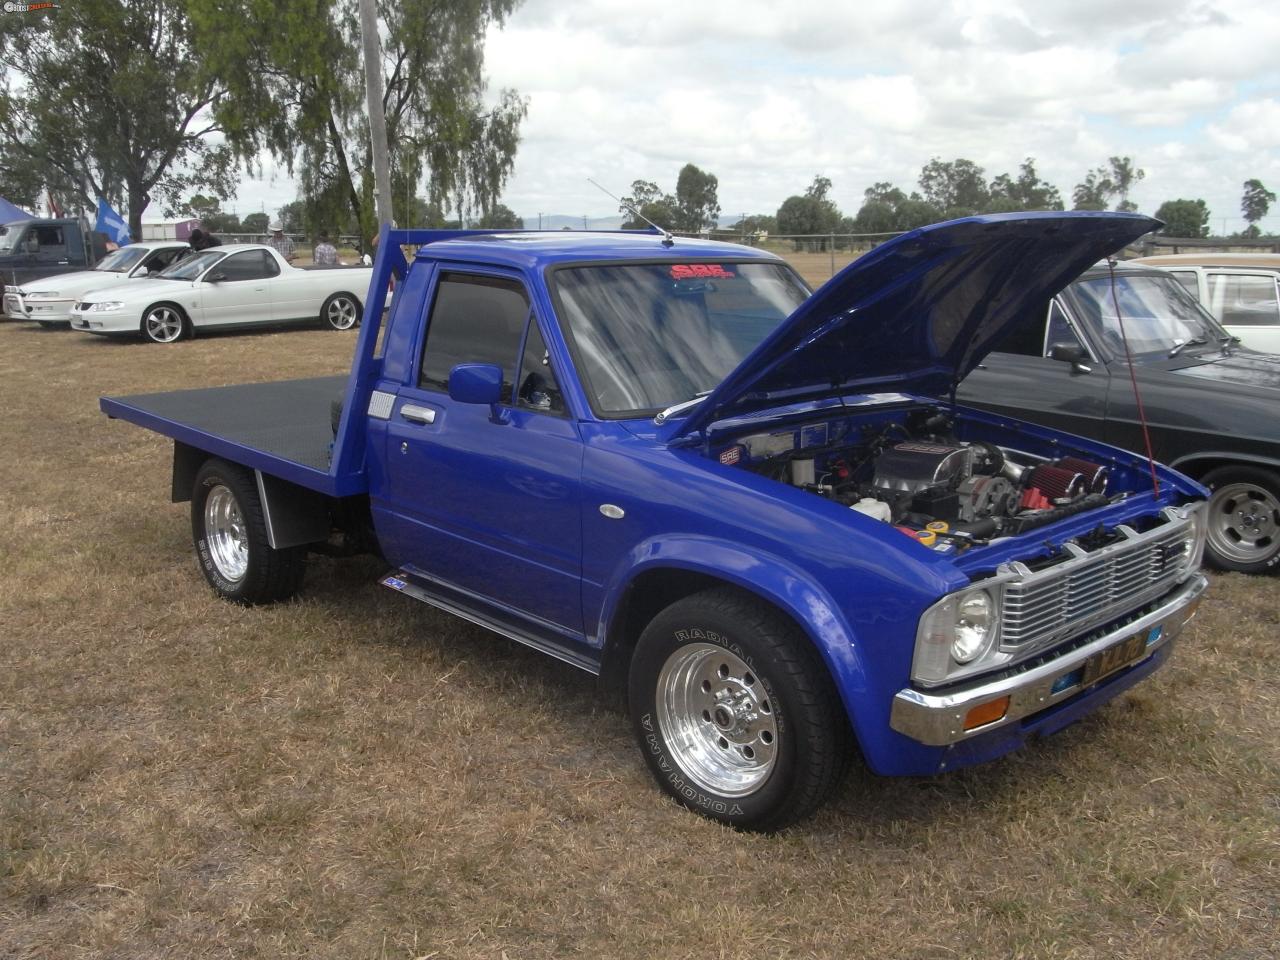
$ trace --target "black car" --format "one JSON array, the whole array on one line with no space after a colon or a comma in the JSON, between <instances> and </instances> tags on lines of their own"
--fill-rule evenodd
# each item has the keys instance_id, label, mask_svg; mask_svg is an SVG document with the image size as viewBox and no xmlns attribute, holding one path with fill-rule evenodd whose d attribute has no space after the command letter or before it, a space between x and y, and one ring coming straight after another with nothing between
<instances>
[{"instance_id":1,"label":"black car","mask_svg":"<svg viewBox=\"0 0 1280 960\"><path fill-rule=\"evenodd\" d=\"M1171 274L1155 268L1116 265L1114 271L1104 263L1088 270L1052 301L1047 312L1027 319L959 386L959 402L1056 427L1145 454L1145 447L1125 346L1126 339L1155 457L1197 479L1212 490L1206 558L1218 568L1255 574L1280 569L1280 356L1245 349L1194 300Z\"/></svg>"}]
</instances>

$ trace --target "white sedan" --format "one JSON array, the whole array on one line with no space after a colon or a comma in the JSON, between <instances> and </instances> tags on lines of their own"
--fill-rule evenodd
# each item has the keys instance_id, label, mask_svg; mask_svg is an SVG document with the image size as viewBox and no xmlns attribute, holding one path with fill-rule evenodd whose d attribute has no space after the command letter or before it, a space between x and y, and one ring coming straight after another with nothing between
<instances>
[{"instance_id":1,"label":"white sedan","mask_svg":"<svg viewBox=\"0 0 1280 960\"><path fill-rule=\"evenodd\" d=\"M66 325L71 321L72 307L86 291L104 289L158 272L191 251L186 241L171 241L138 242L111 252L90 270L59 274L27 282L19 286L6 286L3 300L4 312L9 318L34 320L46 327Z\"/></svg>"},{"instance_id":2,"label":"white sedan","mask_svg":"<svg viewBox=\"0 0 1280 960\"><path fill-rule=\"evenodd\" d=\"M270 246L259 244L234 244L204 250L174 264L149 279L136 280L122 286L86 292L72 310L72 328L98 334L139 334L156 343L171 343L193 334L193 330L320 320L340 331L354 327L360 319L363 295L372 276L368 267L293 267Z\"/></svg>"}]
</instances>

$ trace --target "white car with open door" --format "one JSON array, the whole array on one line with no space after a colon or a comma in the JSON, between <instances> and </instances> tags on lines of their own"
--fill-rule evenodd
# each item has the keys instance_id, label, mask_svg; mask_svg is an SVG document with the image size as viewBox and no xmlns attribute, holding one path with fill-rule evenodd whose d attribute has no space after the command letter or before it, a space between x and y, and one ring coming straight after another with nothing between
<instances>
[{"instance_id":1,"label":"white car with open door","mask_svg":"<svg viewBox=\"0 0 1280 960\"><path fill-rule=\"evenodd\" d=\"M370 268L333 266L295 267L284 260L272 247L260 244L233 244L205 250L177 262L150 279L135 281L125 286L86 292L72 310L72 328L98 334L138 334L157 343L170 343L192 335L196 329L228 328L318 320L338 330L352 329L360 320L363 297L371 278Z\"/></svg>"},{"instance_id":2,"label":"white car with open door","mask_svg":"<svg viewBox=\"0 0 1280 960\"><path fill-rule=\"evenodd\" d=\"M92 269L55 275L4 287L4 313L12 320L30 319L45 327L65 326L70 323L72 307L88 290L103 290L158 273L191 251L186 241L167 240L131 244L111 252Z\"/></svg>"}]
</instances>

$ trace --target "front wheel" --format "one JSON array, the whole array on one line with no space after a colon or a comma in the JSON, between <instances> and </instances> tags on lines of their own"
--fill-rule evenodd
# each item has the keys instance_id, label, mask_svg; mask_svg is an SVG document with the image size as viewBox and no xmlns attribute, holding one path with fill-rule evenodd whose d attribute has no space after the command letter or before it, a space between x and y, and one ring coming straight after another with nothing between
<instances>
[{"instance_id":1,"label":"front wheel","mask_svg":"<svg viewBox=\"0 0 1280 960\"><path fill-rule=\"evenodd\" d=\"M635 651L629 677L629 704L635 732L649 767L662 788L682 804L713 819L744 829L775 831L808 815L826 799L842 777L849 755L849 725L830 677L808 640L795 625L769 605L730 589L713 589L681 600L659 613L645 629Z\"/></svg>"},{"instance_id":2,"label":"front wheel","mask_svg":"<svg viewBox=\"0 0 1280 960\"><path fill-rule=\"evenodd\" d=\"M332 328L336 330L347 330L355 327L360 317L361 307L359 301L354 295L347 293L338 293L330 297L323 306L321 312L321 317Z\"/></svg>"},{"instance_id":3,"label":"front wheel","mask_svg":"<svg viewBox=\"0 0 1280 960\"><path fill-rule=\"evenodd\" d=\"M197 472L191 502L192 531L198 562L206 579L217 593L225 599L247 605L287 599L298 591L305 569L306 547L276 549L270 546L261 502L253 474L246 469L215 458L205 462Z\"/></svg>"},{"instance_id":4,"label":"front wheel","mask_svg":"<svg viewBox=\"0 0 1280 960\"><path fill-rule=\"evenodd\" d=\"M1280 569L1280 473L1261 467L1231 466L1216 469L1206 474L1202 481L1211 491L1207 512L1206 558L1218 569L1253 574L1271 572Z\"/></svg>"},{"instance_id":5,"label":"front wheel","mask_svg":"<svg viewBox=\"0 0 1280 960\"><path fill-rule=\"evenodd\" d=\"M148 309L144 315L141 325L141 332L144 338L153 343L173 343L183 338L189 332L186 318L177 307L167 304L159 304Z\"/></svg>"}]
</instances>

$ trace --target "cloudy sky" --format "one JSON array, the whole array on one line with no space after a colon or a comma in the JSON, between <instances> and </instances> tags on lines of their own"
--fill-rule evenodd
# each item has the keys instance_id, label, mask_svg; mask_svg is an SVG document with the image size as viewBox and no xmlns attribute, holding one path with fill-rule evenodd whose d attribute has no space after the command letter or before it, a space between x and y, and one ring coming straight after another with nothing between
<instances>
[{"instance_id":1,"label":"cloudy sky","mask_svg":"<svg viewBox=\"0 0 1280 960\"><path fill-rule=\"evenodd\" d=\"M503 202L526 218L542 213L611 216L617 206L585 181L591 176L621 195L635 179L652 180L671 191L680 166L689 161L718 176L722 213L770 213L820 173L834 182L833 198L845 213L855 214L867 186L885 179L909 191L930 157L972 159L992 177L1034 156L1040 175L1059 187L1068 203L1072 187L1111 155L1130 155L1147 174L1131 196L1145 213L1174 198L1204 198L1211 210L1213 231L1241 229L1241 183L1254 176L1280 194L1280 3L1263 0L1038 0L891 0L881 3L731 0L638 4L630 0L530 0L487 40L487 68L493 88L513 87L530 100L520 151ZM242 213L294 199L293 183L278 177L244 184L237 205ZM1280 204L1263 226L1280 231Z\"/></svg>"}]
</instances>

